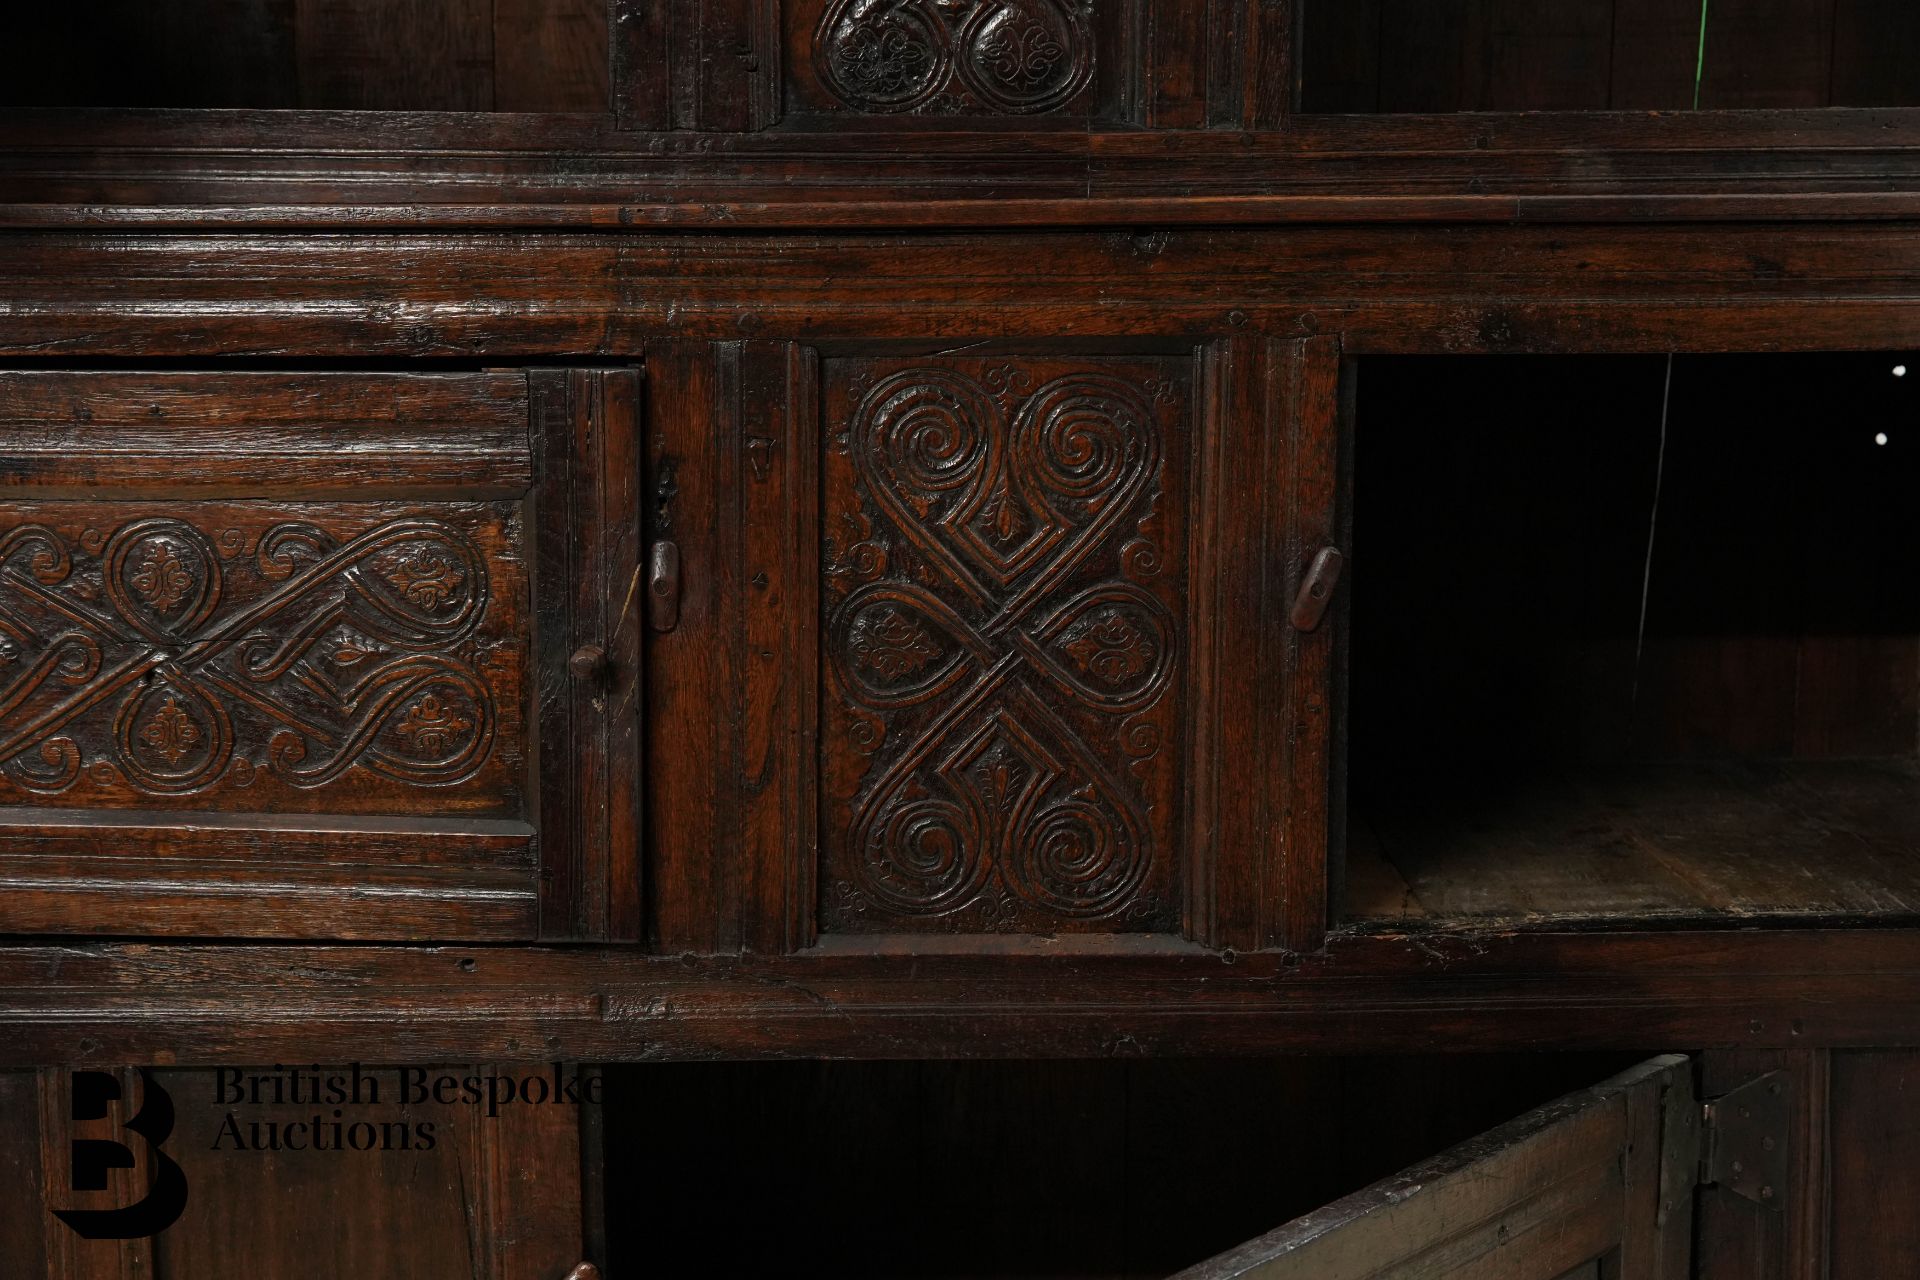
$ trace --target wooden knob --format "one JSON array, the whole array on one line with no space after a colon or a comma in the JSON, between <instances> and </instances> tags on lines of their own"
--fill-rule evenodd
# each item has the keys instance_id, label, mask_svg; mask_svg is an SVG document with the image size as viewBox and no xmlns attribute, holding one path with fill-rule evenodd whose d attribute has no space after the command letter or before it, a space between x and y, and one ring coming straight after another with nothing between
<instances>
[{"instance_id":1,"label":"wooden knob","mask_svg":"<svg viewBox=\"0 0 1920 1280\"><path fill-rule=\"evenodd\" d=\"M1342 573L1344 559L1340 551L1332 547L1324 547L1316 555L1302 582L1291 609L1291 620L1294 627L1303 632L1313 632L1319 625L1327 610Z\"/></svg>"},{"instance_id":2,"label":"wooden knob","mask_svg":"<svg viewBox=\"0 0 1920 1280\"><path fill-rule=\"evenodd\" d=\"M603 646L590 642L580 646L571 656L568 663L569 669L575 677L584 680L596 679L605 674L608 666L607 655Z\"/></svg>"},{"instance_id":3,"label":"wooden knob","mask_svg":"<svg viewBox=\"0 0 1920 1280\"><path fill-rule=\"evenodd\" d=\"M601 1280L602 1274L596 1266L589 1262L582 1262L568 1273L564 1280Z\"/></svg>"}]
</instances>

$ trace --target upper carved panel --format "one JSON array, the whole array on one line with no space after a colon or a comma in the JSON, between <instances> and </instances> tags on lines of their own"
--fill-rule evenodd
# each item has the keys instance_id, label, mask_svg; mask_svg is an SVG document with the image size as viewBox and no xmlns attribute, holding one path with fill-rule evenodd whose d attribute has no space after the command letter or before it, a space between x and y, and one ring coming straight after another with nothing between
<instances>
[{"instance_id":1,"label":"upper carved panel","mask_svg":"<svg viewBox=\"0 0 1920 1280\"><path fill-rule=\"evenodd\" d=\"M437 812L520 813L526 650L513 621L524 608L523 532L512 504L449 504L419 509L389 505L220 503L108 504L53 502L0 505L0 802L83 807L189 807L239 811L402 812L428 788Z\"/></svg>"},{"instance_id":2,"label":"upper carved panel","mask_svg":"<svg viewBox=\"0 0 1920 1280\"><path fill-rule=\"evenodd\" d=\"M821 83L842 103L859 111L947 114L1031 114L1062 110L1092 82L1096 54L1090 7L1075 0L831 0L813 34L812 61Z\"/></svg>"},{"instance_id":3,"label":"upper carved panel","mask_svg":"<svg viewBox=\"0 0 1920 1280\"><path fill-rule=\"evenodd\" d=\"M787 106L791 111L944 117L1034 117L1038 115L1099 115L1104 61L1117 35L1117 11L1101 12L1083 0L794 0L780 7L787 40Z\"/></svg>"},{"instance_id":4,"label":"upper carved panel","mask_svg":"<svg viewBox=\"0 0 1920 1280\"><path fill-rule=\"evenodd\" d=\"M1175 733L1184 651L1185 380L1177 362L846 361L829 365L827 412L835 437L827 459L826 660L830 672L823 758L828 803L822 923L829 930L1051 931L1063 928L1165 930L1177 924L1170 840L1178 814L1179 751Z\"/></svg>"}]
</instances>

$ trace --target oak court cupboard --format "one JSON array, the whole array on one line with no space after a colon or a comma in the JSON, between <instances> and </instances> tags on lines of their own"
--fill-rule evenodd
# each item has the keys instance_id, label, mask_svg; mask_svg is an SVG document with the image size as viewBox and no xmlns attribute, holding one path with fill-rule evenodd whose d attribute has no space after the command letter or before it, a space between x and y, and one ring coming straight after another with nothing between
<instances>
[{"instance_id":1,"label":"oak court cupboard","mask_svg":"<svg viewBox=\"0 0 1920 1280\"><path fill-rule=\"evenodd\" d=\"M1788 1278L1911 1275L1920 1134L1920 506L1920 19L1890 0L563 0L178 0L21 16L0 51L0 1168L28 1191L0 1222L0 1255L26 1276L532 1276L691 1273ZM212 1069L431 1063L454 1079L581 1071L591 1098L493 1111L458 1096L367 1100L366 1134L435 1133L432 1146L354 1153L353 1116L294 1095L222 1102ZM186 1171L184 1216L155 1236L88 1240L50 1210L125 1205L155 1183L164 1154ZM72 1159L163 1096L173 1118L159 1143L83 1187Z\"/></svg>"}]
</instances>

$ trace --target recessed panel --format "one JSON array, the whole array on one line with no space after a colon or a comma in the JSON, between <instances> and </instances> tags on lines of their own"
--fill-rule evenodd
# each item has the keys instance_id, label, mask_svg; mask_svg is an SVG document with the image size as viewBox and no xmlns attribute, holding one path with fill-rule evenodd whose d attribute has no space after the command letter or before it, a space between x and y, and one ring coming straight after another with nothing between
<instances>
[{"instance_id":1,"label":"recessed panel","mask_svg":"<svg viewBox=\"0 0 1920 1280\"><path fill-rule=\"evenodd\" d=\"M0 803L63 808L188 809L228 813L453 814L523 817L526 763L524 705L527 670L525 533L517 503L48 502L0 504Z\"/></svg>"},{"instance_id":2,"label":"recessed panel","mask_svg":"<svg viewBox=\"0 0 1920 1280\"><path fill-rule=\"evenodd\" d=\"M1095 83L1102 68L1102 46L1116 38L1121 6L1101 8L1065 0L794 0L781 6L788 45L788 84L794 110L937 116L1094 115Z\"/></svg>"},{"instance_id":3,"label":"recessed panel","mask_svg":"<svg viewBox=\"0 0 1920 1280\"><path fill-rule=\"evenodd\" d=\"M1177 863L1185 753L1182 714L1188 667L1187 517L1191 440L1190 365L1177 359L918 359L826 361L824 498L821 927L825 932L937 932L1174 931L1180 919Z\"/></svg>"}]
</instances>

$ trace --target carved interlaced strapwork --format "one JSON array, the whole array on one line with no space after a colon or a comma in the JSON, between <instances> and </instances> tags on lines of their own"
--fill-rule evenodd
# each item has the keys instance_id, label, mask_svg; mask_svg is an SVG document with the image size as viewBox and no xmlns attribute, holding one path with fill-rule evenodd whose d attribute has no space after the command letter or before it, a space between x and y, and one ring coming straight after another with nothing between
<instances>
[{"instance_id":1,"label":"carved interlaced strapwork","mask_svg":"<svg viewBox=\"0 0 1920 1280\"><path fill-rule=\"evenodd\" d=\"M1039 113L1058 109L1073 100L1090 82L1094 66L1094 41L1087 10L1078 0L836 0L824 13L815 37L815 64L823 83L848 106L874 112L979 113Z\"/></svg>"},{"instance_id":2,"label":"carved interlaced strapwork","mask_svg":"<svg viewBox=\"0 0 1920 1280\"><path fill-rule=\"evenodd\" d=\"M1167 600L1166 549L1144 531L1165 485L1169 386L1093 368L1042 378L1014 365L976 370L945 365L900 369L859 393L842 442L863 537L828 549L827 653L835 684L852 715L851 737L872 760L849 803L827 911L924 919L970 913L974 927L1023 928L1048 919L1126 920L1141 928L1158 917L1155 822L1139 774L1161 772L1162 710L1180 670L1181 628Z\"/></svg>"},{"instance_id":3,"label":"carved interlaced strapwork","mask_svg":"<svg viewBox=\"0 0 1920 1280\"><path fill-rule=\"evenodd\" d=\"M171 797L251 784L262 770L298 788L321 788L358 769L410 785L450 785L471 777L487 758L497 728L495 699L471 652L489 597L487 563L469 534L432 517L392 519L349 537L301 520L274 522L256 533L234 526L210 531L184 519L156 516L69 536L44 523L17 523L0 533L0 776L28 792L58 796L85 777L96 792Z\"/></svg>"}]
</instances>

